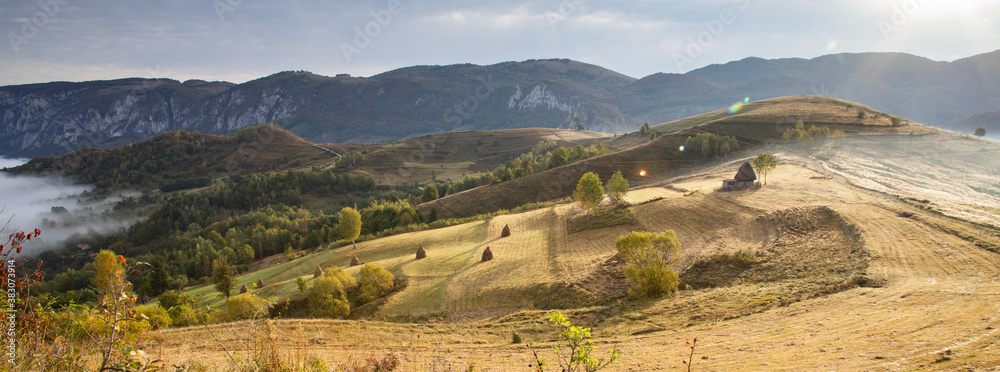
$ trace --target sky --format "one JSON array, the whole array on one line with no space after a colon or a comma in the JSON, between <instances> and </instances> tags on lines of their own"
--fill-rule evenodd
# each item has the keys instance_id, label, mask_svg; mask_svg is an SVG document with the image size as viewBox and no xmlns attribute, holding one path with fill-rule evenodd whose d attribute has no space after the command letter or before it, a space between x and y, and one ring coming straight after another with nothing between
<instances>
[{"instance_id":1,"label":"sky","mask_svg":"<svg viewBox=\"0 0 1000 372\"><path fill-rule=\"evenodd\" d=\"M362 77L412 65L487 64L534 59L567 58L601 66L637 78L659 72L682 73L702 66L747 58L810 58L839 52L904 52L946 62L1000 49L1000 0L610 0L472 1L376 0L372 1L150 0L0 0L0 86L55 81L83 81L132 77L216 80L240 83L282 71L303 70L329 76L344 73Z\"/></svg>"}]
</instances>

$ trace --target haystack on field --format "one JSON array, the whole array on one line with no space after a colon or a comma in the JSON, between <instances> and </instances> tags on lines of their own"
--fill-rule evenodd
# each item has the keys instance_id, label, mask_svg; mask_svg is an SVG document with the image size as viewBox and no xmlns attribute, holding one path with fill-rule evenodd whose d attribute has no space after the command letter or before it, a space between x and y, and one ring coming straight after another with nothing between
<instances>
[{"instance_id":1,"label":"haystack on field","mask_svg":"<svg viewBox=\"0 0 1000 372\"><path fill-rule=\"evenodd\" d=\"M774 134L755 134L760 142L751 150L654 175L624 197L629 206L616 209L606 201L595 222L582 222L587 213L570 202L437 229L395 235L319 252L237 278L240 285L261 279L270 284L256 294L276 299L294 297L296 277L311 282L313 267L340 266L353 276L360 269L345 265L354 255L386 268L408 284L361 320L274 319L271 341L292 360L318 358L334 365L375 355L398 354L402 371L463 370L472 364L485 371L527 370L535 361L531 350L552 363L558 335L543 317L558 308L577 324L592 327L598 352L617 347L623 354L610 370L670 370L682 368L690 350L684 340L698 337L693 370L990 370L1000 365L1000 232L997 221L1000 160L996 143L910 125L893 129L885 117L868 118L872 123L841 123L843 115L830 114L823 122L858 131L865 126L878 126L877 130L809 144L780 144L764 141ZM681 290L671 297L644 301L630 300L614 242L629 231L676 231L683 247L669 264L679 275ZM250 322L160 330L149 350L163 350L161 359L178 365L193 360L223 363L229 358L221 345L235 351L246 339ZM716 190L744 162L761 150L776 152L779 162L762 188L725 192ZM749 133L754 121L725 115L701 128ZM867 110L831 99L830 113ZM203 287L188 291L221 305L219 295ZM422 244L434 253L417 261L412 248ZM667 138L645 148L670 148L678 140ZM495 259L482 263L480 255L489 246ZM514 234L500 239L506 225ZM511 343L514 332L526 343Z\"/></svg>"}]
</instances>

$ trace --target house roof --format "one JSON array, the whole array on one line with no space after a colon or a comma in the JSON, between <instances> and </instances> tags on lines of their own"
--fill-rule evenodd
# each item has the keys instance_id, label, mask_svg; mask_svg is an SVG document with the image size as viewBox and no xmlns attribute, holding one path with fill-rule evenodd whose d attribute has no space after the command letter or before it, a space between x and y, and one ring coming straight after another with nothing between
<instances>
[{"instance_id":1,"label":"house roof","mask_svg":"<svg viewBox=\"0 0 1000 372\"><path fill-rule=\"evenodd\" d=\"M755 173L752 167L749 162L744 162L738 171L733 180L740 181L755 181L757 178Z\"/></svg>"}]
</instances>

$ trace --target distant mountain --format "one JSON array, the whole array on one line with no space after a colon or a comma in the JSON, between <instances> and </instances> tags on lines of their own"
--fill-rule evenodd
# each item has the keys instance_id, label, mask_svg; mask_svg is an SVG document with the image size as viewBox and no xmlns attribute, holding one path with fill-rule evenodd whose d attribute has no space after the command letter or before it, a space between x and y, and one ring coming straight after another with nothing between
<instances>
[{"instance_id":1,"label":"distant mountain","mask_svg":"<svg viewBox=\"0 0 1000 372\"><path fill-rule=\"evenodd\" d=\"M273 122L312 142L382 142L424 134L458 130L542 127L575 129L574 117L580 117L584 129L616 133L633 130L644 122L661 123L715 110L747 97L753 100L804 94L829 96L859 102L884 112L935 125L1000 106L1000 51L947 63L905 54L889 53L842 54L814 58L768 60L753 58L703 68L684 74L657 73L638 80L597 66L569 60L533 60L482 66L468 64L408 67L365 78L342 75L327 77L304 72L284 72L241 84L193 80L184 82L166 79L130 79L74 83L61 82L0 87L0 156L57 155L87 146L107 148L179 129L225 135L250 125Z\"/></svg>"}]
</instances>

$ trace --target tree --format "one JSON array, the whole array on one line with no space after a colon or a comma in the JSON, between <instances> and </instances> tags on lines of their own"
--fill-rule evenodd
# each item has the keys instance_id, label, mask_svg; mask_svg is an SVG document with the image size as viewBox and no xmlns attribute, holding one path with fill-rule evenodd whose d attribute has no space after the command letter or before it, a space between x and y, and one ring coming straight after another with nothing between
<instances>
[{"instance_id":1,"label":"tree","mask_svg":"<svg viewBox=\"0 0 1000 372\"><path fill-rule=\"evenodd\" d=\"M578 116L575 116L573 120L574 126L576 130L581 131L585 129L582 123L582 118Z\"/></svg>"},{"instance_id":2,"label":"tree","mask_svg":"<svg viewBox=\"0 0 1000 372\"><path fill-rule=\"evenodd\" d=\"M624 270L627 280L630 284L630 295L637 298L653 298L672 293L678 288L678 276L667 263L669 259L679 251L681 246L675 232L671 230L662 233L642 232L632 232L620 237L616 243L618 255L627 261Z\"/></svg>"},{"instance_id":3,"label":"tree","mask_svg":"<svg viewBox=\"0 0 1000 372\"><path fill-rule=\"evenodd\" d=\"M589 220L590 213L604 197L604 190L600 179L598 175L592 172L588 172L581 177L574 193L574 200L580 204L580 206L588 212L588 218Z\"/></svg>"},{"instance_id":4,"label":"tree","mask_svg":"<svg viewBox=\"0 0 1000 372\"><path fill-rule=\"evenodd\" d=\"M216 259L213 264L213 280L214 288L222 294L225 295L228 301L236 284L235 281L235 273L231 265L224 259Z\"/></svg>"},{"instance_id":5,"label":"tree","mask_svg":"<svg viewBox=\"0 0 1000 372\"><path fill-rule=\"evenodd\" d=\"M608 195L617 201L620 201L629 190L628 182L623 176L620 170L614 173L608 182L607 191Z\"/></svg>"},{"instance_id":6,"label":"tree","mask_svg":"<svg viewBox=\"0 0 1000 372\"><path fill-rule=\"evenodd\" d=\"M360 303L366 303L386 295L394 288L395 276L382 267L376 264L365 264L360 270L358 280L358 292L357 301Z\"/></svg>"},{"instance_id":7,"label":"tree","mask_svg":"<svg viewBox=\"0 0 1000 372\"><path fill-rule=\"evenodd\" d=\"M647 135L649 134L651 129L647 121L640 129L639 133L643 135Z\"/></svg>"},{"instance_id":8,"label":"tree","mask_svg":"<svg viewBox=\"0 0 1000 372\"><path fill-rule=\"evenodd\" d=\"M423 193L421 197L421 202L427 202L435 200L439 198L438 188L434 185L429 185L424 188Z\"/></svg>"},{"instance_id":9,"label":"tree","mask_svg":"<svg viewBox=\"0 0 1000 372\"><path fill-rule=\"evenodd\" d=\"M764 184L766 184L766 176L769 171L774 169L777 165L777 161L776 156L772 153L759 153L754 159L752 163L753 168L760 174L762 175L764 180Z\"/></svg>"},{"instance_id":10,"label":"tree","mask_svg":"<svg viewBox=\"0 0 1000 372\"><path fill-rule=\"evenodd\" d=\"M350 305L347 298L345 289L342 283L334 277L330 276L322 276L314 280L313 287L309 290L308 297L309 309L313 316L319 317L344 318L350 313Z\"/></svg>"},{"instance_id":11,"label":"tree","mask_svg":"<svg viewBox=\"0 0 1000 372\"><path fill-rule=\"evenodd\" d=\"M239 263L245 264L249 264L254 258L254 249L249 245L245 244L236 251L237 259Z\"/></svg>"},{"instance_id":12,"label":"tree","mask_svg":"<svg viewBox=\"0 0 1000 372\"><path fill-rule=\"evenodd\" d=\"M157 260L153 262L152 268L150 285L151 289L150 296L155 297L168 290L169 284L169 274L166 270L162 261Z\"/></svg>"},{"instance_id":13,"label":"tree","mask_svg":"<svg viewBox=\"0 0 1000 372\"><path fill-rule=\"evenodd\" d=\"M898 126L902 125L902 118L898 116L892 116L890 117L892 124L892 126Z\"/></svg>"},{"instance_id":14,"label":"tree","mask_svg":"<svg viewBox=\"0 0 1000 372\"><path fill-rule=\"evenodd\" d=\"M984 137L986 134L986 130L984 127L980 127L975 130L974 135L980 137Z\"/></svg>"},{"instance_id":15,"label":"tree","mask_svg":"<svg viewBox=\"0 0 1000 372\"><path fill-rule=\"evenodd\" d=\"M425 223L430 223L436 221L438 218L438 211L436 207L432 207L427 216Z\"/></svg>"},{"instance_id":16,"label":"tree","mask_svg":"<svg viewBox=\"0 0 1000 372\"><path fill-rule=\"evenodd\" d=\"M297 277L296 280L296 284L300 294L304 294L306 292L307 284L305 280L301 277Z\"/></svg>"},{"instance_id":17,"label":"tree","mask_svg":"<svg viewBox=\"0 0 1000 372\"><path fill-rule=\"evenodd\" d=\"M360 212L350 207L346 207L341 210L340 216L339 229L342 237L346 240L352 240L353 248L356 249L356 240L360 235L362 225Z\"/></svg>"}]
</instances>

